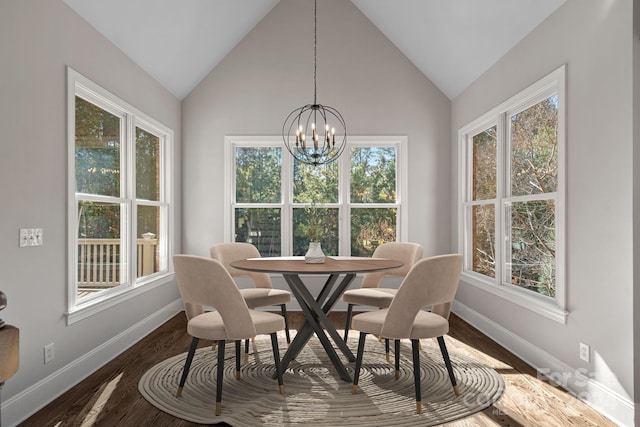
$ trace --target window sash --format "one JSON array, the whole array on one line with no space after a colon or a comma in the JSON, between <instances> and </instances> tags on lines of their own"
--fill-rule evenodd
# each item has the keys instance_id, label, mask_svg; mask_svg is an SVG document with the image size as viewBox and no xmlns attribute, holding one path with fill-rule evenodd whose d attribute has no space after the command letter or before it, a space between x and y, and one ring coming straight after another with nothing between
<instances>
[{"instance_id":1,"label":"window sash","mask_svg":"<svg viewBox=\"0 0 640 427\"><path fill-rule=\"evenodd\" d=\"M117 300L137 295L133 290L144 285L148 289L168 277L172 230L169 219L172 213L170 186L171 174L170 146L173 138L172 131L115 96L72 69L68 67L68 104L69 224L69 253L68 323L72 323L111 306ZM120 118L120 173L118 197L77 192L75 181L75 153L76 115L75 106L76 96ZM118 262L117 285L85 297L79 298L78 265L78 205L87 202L120 205L119 249L115 252L110 252L110 263ZM157 200L136 199L136 128L151 134L157 138ZM137 257L139 244L143 239L137 237L138 209L152 211L156 212L157 247L146 254L152 256L154 266L151 272L140 277L137 268L138 261ZM153 246L142 241L143 247ZM112 269L113 265L105 268Z\"/></svg>"},{"instance_id":2,"label":"window sash","mask_svg":"<svg viewBox=\"0 0 640 427\"><path fill-rule=\"evenodd\" d=\"M460 152L461 189L459 231L459 247L464 255L463 279L468 283L560 322L566 322L564 279L564 225L565 153L564 140L565 118L565 71L563 66L558 69L507 101L459 130ZM510 125L509 121L514 114L518 114L547 99L553 95L557 95L557 186L553 192L521 195L511 195ZM514 204L530 203L538 201L548 201L554 205L553 209L555 249L555 297L551 297L523 289L511 283L511 258L512 252L511 219L508 207ZM473 157L473 137L495 125L497 133L496 199L473 200ZM474 271L473 256L474 241L472 212L474 208L493 205L495 210L495 278Z\"/></svg>"},{"instance_id":3,"label":"window sash","mask_svg":"<svg viewBox=\"0 0 640 427\"><path fill-rule=\"evenodd\" d=\"M286 150L282 151L281 189L282 201L278 203L236 203L235 198L235 188L236 164L233 154L237 147L265 147L282 148L282 138L274 137L225 136L225 179L229 181L225 186L225 200L230 208L225 210L225 241L234 241L235 215L236 208L257 208L278 207L282 209L281 222L282 254L287 257L293 253L293 210L310 205L293 201L293 164L293 160ZM339 225L339 254L349 254L351 250L351 237L350 214L352 208L371 207L397 208L396 229L396 239L400 241L407 239L407 215L401 201L406 199L406 164L407 160L406 151L407 137L373 137L353 136L348 138L351 147L392 147L396 149L396 203L349 203L349 154L346 150L339 159L339 178L338 201L331 203L322 203L322 207L338 209Z\"/></svg>"}]
</instances>

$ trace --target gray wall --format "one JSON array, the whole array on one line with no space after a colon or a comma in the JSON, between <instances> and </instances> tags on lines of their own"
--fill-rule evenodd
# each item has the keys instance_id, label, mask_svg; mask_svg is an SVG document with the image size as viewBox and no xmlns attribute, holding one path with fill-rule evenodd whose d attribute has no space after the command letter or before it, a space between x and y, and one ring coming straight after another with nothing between
<instances>
[{"instance_id":1,"label":"gray wall","mask_svg":"<svg viewBox=\"0 0 640 427\"><path fill-rule=\"evenodd\" d=\"M634 195L632 93L632 0L596 1L570 0L452 102L452 144L455 150L452 192L458 190L457 133L459 128L510 97L563 64L567 63L567 134L566 263L568 318L566 325L559 324L469 285L461 284L457 299L491 321L571 367L586 370L598 383L627 400L634 401L634 315L633 296L634 270L633 205ZM592 362L588 364L579 359L579 342L591 344ZM457 230L454 224L453 235L457 239Z\"/></svg>"},{"instance_id":2,"label":"gray wall","mask_svg":"<svg viewBox=\"0 0 640 427\"><path fill-rule=\"evenodd\" d=\"M348 0L322 0L318 6L318 102L337 108L345 118L348 133L354 135L407 135L411 178L408 192L410 239L423 244L427 255L450 250L449 216L450 102L369 20ZM282 0L183 101L184 168L184 251L205 256L211 244L224 240L224 210L222 185L224 181L223 141L225 135L280 135L283 122L290 111L313 101L313 1Z\"/></svg>"},{"instance_id":3,"label":"gray wall","mask_svg":"<svg viewBox=\"0 0 640 427\"><path fill-rule=\"evenodd\" d=\"M640 214L640 166L640 120L640 4L636 1L633 5L633 117L633 159L634 165L633 184L633 234L634 244L633 259L634 271L633 294L634 318L633 327L634 335L634 388L634 401L637 406L640 402L640 339L637 339L640 335L640 274L638 270L640 266ZM640 413L636 418L636 425L640 424Z\"/></svg>"},{"instance_id":4,"label":"gray wall","mask_svg":"<svg viewBox=\"0 0 640 427\"><path fill-rule=\"evenodd\" d=\"M70 326L66 325L67 263L67 124L66 65L71 66L108 90L172 129L175 134L175 172L176 215L173 219L176 230L177 248L180 249L181 103L70 9L61 0L2 0L0 4L0 173L0 289L8 295L8 307L0 313L0 317L20 328L20 370L6 384L2 393L3 403L9 403L13 397L118 336L179 298L175 284L167 284ZM40 247L18 248L18 232L19 228L44 228L44 245ZM18 402L3 413L4 421L10 426L15 419L38 409ZM55 342L55 359L46 366L43 362L43 345ZM70 379L76 371L72 370L66 374Z\"/></svg>"}]
</instances>

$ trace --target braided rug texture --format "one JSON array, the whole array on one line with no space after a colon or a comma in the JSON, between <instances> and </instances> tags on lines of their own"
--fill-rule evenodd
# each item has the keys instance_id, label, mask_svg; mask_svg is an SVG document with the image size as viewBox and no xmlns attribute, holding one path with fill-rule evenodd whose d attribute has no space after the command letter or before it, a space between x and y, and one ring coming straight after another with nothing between
<instances>
[{"instance_id":1,"label":"braided rug texture","mask_svg":"<svg viewBox=\"0 0 640 427\"><path fill-rule=\"evenodd\" d=\"M139 382L139 391L149 402L164 412L188 421L203 424L227 423L233 426L293 426L297 425L318 426L432 426L462 418L482 410L496 402L504 390L504 381L496 371L466 356L449 352L461 395L455 396L436 340L422 340L420 359L422 402L422 415L415 414L415 394L410 341L406 340L401 342L400 377L395 380L393 348L392 344L390 362L386 361L384 344L368 334L367 338L357 394L352 394L352 384L340 379L317 338L313 337L284 373L285 395L279 394L277 381L270 378L275 371L269 336L258 336L250 349L249 362L242 362L240 379L235 378L235 346L228 342L226 349L221 416L215 416L215 387L217 352L208 347L197 349L181 398L175 396L186 356L186 352L170 358L158 364L145 373ZM350 338L348 343L354 354L357 348L357 338ZM356 362L350 363L343 359L352 377ZM279 339L281 356L286 349L286 341Z\"/></svg>"}]
</instances>

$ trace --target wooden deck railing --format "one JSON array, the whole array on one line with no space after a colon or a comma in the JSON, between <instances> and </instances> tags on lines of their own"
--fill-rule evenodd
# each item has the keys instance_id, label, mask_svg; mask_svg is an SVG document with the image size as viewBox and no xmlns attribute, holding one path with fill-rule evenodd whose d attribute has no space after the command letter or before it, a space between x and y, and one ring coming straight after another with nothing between
<instances>
[{"instance_id":1,"label":"wooden deck railing","mask_svg":"<svg viewBox=\"0 0 640 427\"><path fill-rule=\"evenodd\" d=\"M120 285L120 239L81 239L78 245L78 270L77 274L78 288L102 288ZM159 241L153 237L149 239L137 239L137 277L145 276L158 271L157 246Z\"/></svg>"}]
</instances>

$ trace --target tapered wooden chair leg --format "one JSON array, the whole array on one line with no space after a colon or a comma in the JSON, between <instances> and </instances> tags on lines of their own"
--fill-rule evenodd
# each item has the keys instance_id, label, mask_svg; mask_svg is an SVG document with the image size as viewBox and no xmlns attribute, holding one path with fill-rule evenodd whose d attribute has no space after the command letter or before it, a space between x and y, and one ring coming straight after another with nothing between
<instances>
[{"instance_id":1,"label":"tapered wooden chair leg","mask_svg":"<svg viewBox=\"0 0 640 427\"><path fill-rule=\"evenodd\" d=\"M455 395L458 396L460 395L459 389L457 385L456 379L454 374L449 356L446 346L445 341L443 335L437 338L443 357L450 379Z\"/></svg>"},{"instance_id":2,"label":"tapered wooden chair leg","mask_svg":"<svg viewBox=\"0 0 640 427\"><path fill-rule=\"evenodd\" d=\"M348 304L348 308L347 309L345 327L344 334L343 338L346 343L348 339L348 335L350 327L352 314L353 306L352 304Z\"/></svg>"},{"instance_id":3,"label":"tapered wooden chair leg","mask_svg":"<svg viewBox=\"0 0 640 427\"><path fill-rule=\"evenodd\" d=\"M400 357L400 340L394 340L394 344L395 362L395 380L399 379L400 373L399 369Z\"/></svg>"},{"instance_id":4,"label":"tapered wooden chair leg","mask_svg":"<svg viewBox=\"0 0 640 427\"><path fill-rule=\"evenodd\" d=\"M236 379L240 379L240 361L241 345L241 341L236 339L235 344L235 355L236 369L235 373Z\"/></svg>"},{"instance_id":5,"label":"tapered wooden chair leg","mask_svg":"<svg viewBox=\"0 0 640 427\"><path fill-rule=\"evenodd\" d=\"M282 316L283 316L285 323L285 329L286 341L288 345L291 342L289 328L287 317L287 315L286 304L282 304L281 307Z\"/></svg>"},{"instance_id":6,"label":"tapered wooden chair leg","mask_svg":"<svg viewBox=\"0 0 640 427\"><path fill-rule=\"evenodd\" d=\"M364 350L364 346L366 339L366 333L360 332L356 359L356 363L353 377L352 394L357 394L359 377L360 371L362 364Z\"/></svg>"},{"instance_id":7,"label":"tapered wooden chair leg","mask_svg":"<svg viewBox=\"0 0 640 427\"><path fill-rule=\"evenodd\" d=\"M221 413L221 401L223 382L224 366L225 344L225 340L219 340L218 343L218 351L216 387L216 407L215 412L218 417Z\"/></svg>"},{"instance_id":8,"label":"tapered wooden chair leg","mask_svg":"<svg viewBox=\"0 0 640 427\"><path fill-rule=\"evenodd\" d=\"M284 394L284 390L283 377L281 365L280 360L279 350L277 338L277 333L271 333L271 339L275 365L277 378L279 386L279 390L280 394Z\"/></svg>"},{"instance_id":9,"label":"tapered wooden chair leg","mask_svg":"<svg viewBox=\"0 0 640 427\"><path fill-rule=\"evenodd\" d=\"M420 372L419 349L419 340L415 339L411 339L412 346L413 362L414 380L415 384L416 406L416 414L422 414L421 393Z\"/></svg>"},{"instance_id":10,"label":"tapered wooden chair leg","mask_svg":"<svg viewBox=\"0 0 640 427\"><path fill-rule=\"evenodd\" d=\"M177 390L176 397L180 397L189 372L190 368L197 346L199 339L195 337L193 337L189 351L187 357L181 378L179 384L179 386Z\"/></svg>"}]
</instances>

